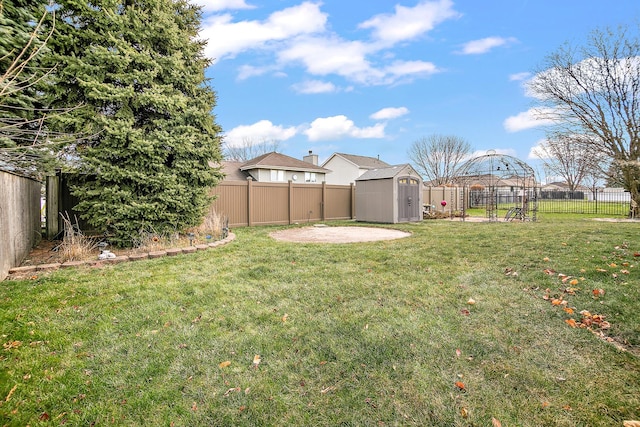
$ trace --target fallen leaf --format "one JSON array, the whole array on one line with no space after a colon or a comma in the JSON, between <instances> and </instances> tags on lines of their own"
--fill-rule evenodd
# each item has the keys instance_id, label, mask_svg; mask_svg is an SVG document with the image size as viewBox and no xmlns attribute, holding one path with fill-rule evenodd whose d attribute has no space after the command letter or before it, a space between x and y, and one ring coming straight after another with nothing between
<instances>
[{"instance_id":1,"label":"fallen leaf","mask_svg":"<svg viewBox=\"0 0 640 427\"><path fill-rule=\"evenodd\" d=\"M578 284L579 284L579 280L574 278L574 279L570 281L570 285L574 286Z\"/></svg>"},{"instance_id":2,"label":"fallen leaf","mask_svg":"<svg viewBox=\"0 0 640 427\"><path fill-rule=\"evenodd\" d=\"M286 312L282 317L282 322L286 322L288 318L288 314Z\"/></svg>"},{"instance_id":3,"label":"fallen leaf","mask_svg":"<svg viewBox=\"0 0 640 427\"><path fill-rule=\"evenodd\" d=\"M456 356L459 357L461 356L461 351L460 349L456 349Z\"/></svg>"},{"instance_id":4,"label":"fallen leaf","mask_svg":"<svg viewBox=\"0 0 640 427\"><path fill-rule=\"evenodd\" d=\"M5 350L9 350L20 347L22 344L22 342L20 341L14 340L16 341L10 341L4 344L3 345L3 346Z\"/></svg>"},{"instance_id":5,"label":"fallen leaf","mask_svg":"<svg viewBox=\"0 0 640 427\"><path fill-rule=\"evenodd\" d=\"M220 361L219 366L221 368L225 368L231 365L231 361L227 361L229 360L221 362Z\"/></svg>"},{"instance_id":6,"label":"fallen leaf","mask_svg":"<svg viewBox=\"0 0 640 427\"><path fill-rule=\"evenodd\" d=\"M640 427L640 421L630 420L627 420L623 421L623 427Z\"/></svg>"},{"instance_id":7,"label":"fallen leaf","mask_svg":"<svg viewBox=\"0 0 640 427\"><path fill-rule=\"evenodd\" d=\"M256 354L253 359L252 367L255 368L257 368L261 361L261 359L260 355Z\"/></svg>"},{"instance_id":8,"label":"fallen leaf","mask_svg":"<svg viewBox=\"0 0 640 427\"><path fill-rule=\"evenodd\" d=\"M225 392L223 396L226 397L230 395L230 394L234 392L238 392L241 391L240 387L233 387L235 388L230 388Z\"/></svg>"},{"instance_id":9,"label":"fallen leaf","mask_svg":"<svg viewBox=\"0 0 640 427\"><path fill-rule=\"evenodd\" d=\"M544 256L543 261L548 262L550 260L549 257L545 257Z\"/></svg>"},{"instance_id":10,"label":"fallen leaf","mask_svg":"<svg viewBox=\"0 0 640 427\"><path fill-rule=\"evenodd\" d=\"M576 328L577 326L577 325L576 321L572 318L568 319L566 319L565 322L566 323L573 328Z\"/></svg>"},{"instance_id":11,"label":"fallen leaf","mask_svg":"<svg viewBox=\"0 0 640 427\"><path fill-rule=\"evenodd\" d=\"M470 299L466 302L468 303L466 304L473 305L477 302L472 298L468 298Z\"/></svg>"},{"instance_id":12,"label":"fallen leaf","mask_svg":"<svg viewBox=\"0 0 640 427\"><path fill-rule=\"evenodd\" d=\"M593 292L594 297L598 297L606 295L605 294L605 290L603 289L593 289L592 294Z\"/></svg>"},{"instance_id":13,"label":"fallen leaf","mask_svg":"<svg viewBox=\"0 0 640 427\"><path fill-rule=\"evenodd\" d=\"M463 418L467 418L468 416L468 410L466 408L462 407L460 410L460 413Z\"/></svg>"},{"instance_id":14,"label":"fallen leaf","mask_svg":"<svg viewBox=\"0 0 640 427\"><path fill-rule=\"evenodd\" d=\"M630 274L629 270L623 269L620 271L622 274Z\"/></svg>"},{"instance_id":15,"label":"fallen leaf","mask_svg":"<svg viewBox=\"0 0 640 427\"><path fill-rule=\"evenodd\" d=\"M470 315L470 311L466 309L463 309L459 312L461 312L461 314L466 316Z\"/></svg>"},{"instance_id":16,"label":"fallen leaf","mask_svg":"<svg viewBox=\"0 0 640 427\"><path fill-rule=\"evenodd\" d=\"M615 263L612 263L608 265L610 266L608 267L615 268L617 267L617 264Z\"/></svg>"},{"instance_id":17,"label":"fallen leaf","mask_svg":"<svg viewBox=\"0 0 640 427\"><path fill-rule=\"evenodd\" d=\"M44 412L39 416L39 420L42 421L46 421L50 420L50 416L45 412Z\"/></svg>"},{"instance_id":18,"label":"fallen leaf","mask_svg":"<svg viewBox=\"0 0 640 427\"><path fill-rule=\"evenodd\" d=\"M197 411L198 407L197 408L197 403L195 402L193 402L191 409L193 411Z\"/></svg>"},{"instance_id":19,"label":"fallen leaf","mask_svg":"<svg viewBox=\"0 0 640 427\"><path fill-rule=\"evenodd\" d=\"M500 421L497 419L493 417L492 418L492 426L495 427L500 427L502 426Z\"/></svg>"},{"instance_id":20,"label":"fallen leaf","mask_svg":"<svg viewBox=\"0 0 640 427\"><path fill-rule=\"evenodd\" d=\"M9 392L5 399L5 402L8 402L13 394L16 390L18 386L18 384L15 384L11 390Z\"/></svg>"},{"instance_id":21,"label":"fallen leaf","mask_svg":"<svg viewBox=\"0 0 640 427\"><path fill-rule=\"evenodd\" d=\"M456 387L461 390L466 390L466 388L463 382L459 381L456 381L455 384Z\"/></svg>"},{"instance_id":22,"label":"fallen leaf","mask_svg":"<svg viewBox=\"0 0 640 427\"><path fill-rule=\"evenodd\" d=\"M554 299L553 299L551 303L552 303L553 306L557 306L561 305L563 301L560 299L556 299L558 298Z\"/></svg>"},{"instance_id":23,"label":"fallen leaf","mask_svg":"<svg viewBox=\"0 0 640 427\"><path fill-rule=\"evenodd\" d=\"M572 308L567 307L563 307L563 310L568 314L572 314L574 313L574 309Z\"/></svg>"}]
</instances>

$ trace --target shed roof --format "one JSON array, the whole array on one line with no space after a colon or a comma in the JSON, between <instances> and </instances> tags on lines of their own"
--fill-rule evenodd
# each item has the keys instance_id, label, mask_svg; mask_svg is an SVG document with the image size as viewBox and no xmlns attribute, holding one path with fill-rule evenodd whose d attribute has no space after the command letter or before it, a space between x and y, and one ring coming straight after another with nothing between
<instances>
[{"instance_id":1,"label":"shed roof","mask_svg":"<svg viewBox=\"0 0 640 427\"><path fill-rule=\"evenodd\" d=\"M250 160L246 162L239 167L240 171L245 171L253 169L277 169L303 171L327 173L329 170L322 167L275 152L270 152Z\"/></svg>"}]
</instances>

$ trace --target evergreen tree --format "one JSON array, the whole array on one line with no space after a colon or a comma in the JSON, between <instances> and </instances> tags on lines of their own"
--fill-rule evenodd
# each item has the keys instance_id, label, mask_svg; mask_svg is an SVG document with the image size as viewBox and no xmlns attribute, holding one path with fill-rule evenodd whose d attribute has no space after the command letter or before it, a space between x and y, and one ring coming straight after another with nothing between
<instances>
[{"instance_id":1,"label":"evergreen tree","mask_svg":"<svg viewBox=\"0 0 640 427\"><path fill-rule=\"evenodd\" d=\"M84 105L57 120L56 125L62 131L92 135L75 146L78 166L72 190L80 201L76 208L88 222L98 230L111 234L113 243L122 246L131 245L132 239L142 231L169 232L180 231L200 223L205 209L210 202L207 191L221 179L220 170L209 166L221 161L220 132L212 114L216 96L203 73L210 62L203 54L204 42L197 39L202 11L183 0L60 0L57 27L52 48L55 52L56 84L51 86L50 98L55 106Z\"/></svg>"},{"instance_id":2,"label":"evergreen tree","mask_svg":"<svg viewBox=\"0 0 640 427\"><path fill-rule=\"evenodd\" d=\"M44 84L52 70L41 66L42 57L48 53L46 42L50 35L46 28L50 26L53 13L46 11L43 1L25 0L0 0L0 161L11 165L25 172L38 174L46 166L52 166L51 136L47 132L44 119L53 112L46 109L39 94L39 87Z\"/></svg>"}]
</instances>

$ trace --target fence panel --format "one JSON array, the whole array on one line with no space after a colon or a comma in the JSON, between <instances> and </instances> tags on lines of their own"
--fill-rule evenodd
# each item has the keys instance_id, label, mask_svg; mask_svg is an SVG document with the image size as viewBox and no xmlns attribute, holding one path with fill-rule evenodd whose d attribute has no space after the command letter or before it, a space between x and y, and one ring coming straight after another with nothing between
<instances>
[{"instance_id":1,"label":"fence panel","mask_svg":"<svg viewBox=\"0 0 640 427\"><path fill-rule=\"evenodd\" d=\"M41 239L41 215L40 204L42 184L38 181L5 172L0 170L0 237L0 281L5 278L10 268L18 266Z\"/></svg>"},{"instance_id":2,"label":"fence panel","mask_svg":"<svg viewBox=\"0 0 640 427\"><path fill-rule=\"evenodd\" d=\"M589 214L596 214L616 216L624 216L629 214L631 201L630 194L619 189L601 189L594 191L581 191L553 190L549 191L541 190L538 197L538 211L542 213L566 213Z\"/></svg>"},{"instance_id":3,"label":"fence panel","mask_svg":"<svg viewBox=\"0 0 640 427\"><path fill-rule=\"evenodd\" d=\"M212 194L217 196L211 207L219 215L225 215L229 220L229 227L275 224L289 224L300 222L345 219L351 219L355 217L354 204L353 204L355 189L353 185L348 186L317 184L268 183L249 181L236 181L222 182L212 189Z\"/></svg>"}]
</instances>

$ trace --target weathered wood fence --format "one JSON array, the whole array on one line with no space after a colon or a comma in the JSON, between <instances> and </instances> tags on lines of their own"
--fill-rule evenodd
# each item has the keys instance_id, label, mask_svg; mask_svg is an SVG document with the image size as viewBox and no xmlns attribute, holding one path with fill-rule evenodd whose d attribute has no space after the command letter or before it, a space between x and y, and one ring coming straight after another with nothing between
<instances>
[{"instance_id":1,"label":"weathered wood fence","mask_svg":"<svg viewBox=\"0 0 640 427\"><path fill-rule=\"evenodd\" d=\"M40 213L41 185L39 181L9 173L4 171L0 171L0 281L5 278L10 268L18 266L41 239L41 217Z\"/></svg>"}]
</instances>

